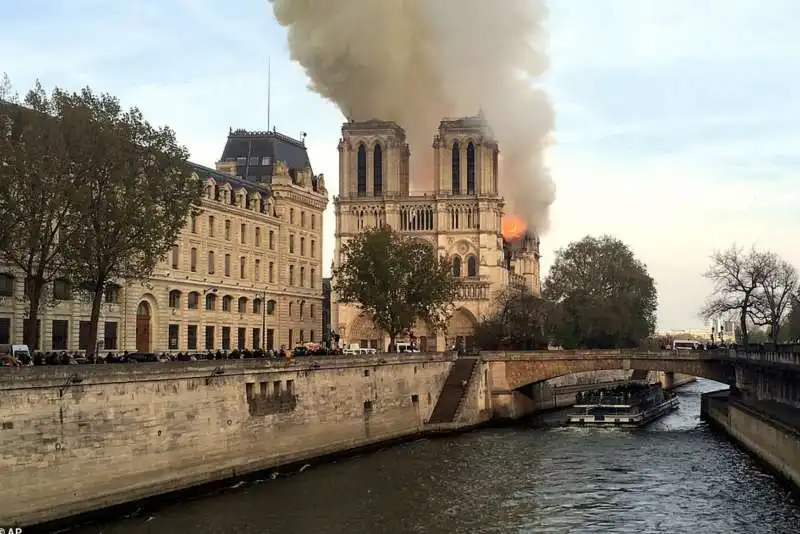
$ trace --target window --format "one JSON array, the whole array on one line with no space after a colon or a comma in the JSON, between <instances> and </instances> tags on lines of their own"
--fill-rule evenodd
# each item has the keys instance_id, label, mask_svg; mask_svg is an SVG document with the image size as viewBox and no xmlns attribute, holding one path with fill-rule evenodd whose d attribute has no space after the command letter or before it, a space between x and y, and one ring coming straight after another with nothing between
<instances>
[{"instance_id":1,"label":"window","mask_svg":"<svg viewBox=\"0 0 800 534\"><path fill-rule=\"evenodd\" d=\"M193 233L197 233L197 217L196 215L192 215L190 216L190 220L191 232Z\"/></svg>"},{"instance_id":2,"label":"window","mask_svg":"<svg viewBox=\"0 0 800 534\"><path fill-rule=\"evenodd\" d=\"M169 324L168 327L168 346L169 350L177 350L179 346L179 324Z\"/></svg>"},{"instance_id":3,"label":"window","mask_svg":"<svg viewBox=\"0 0 800 534\"><path fill-rule=\"evenodd\" d=\"M300 281L300 287L304 287L305 285L305 267L301 266L300 269L300 278L299 283Z\"/></svg>"},{"instance_id":4,"label":"window","mask_svg":"<svg viewBox=\"0 0 800 534\"><path fill-rule=\"evenodd\" d=\"M230 254L225 254L224 261L224 275L229 278L230 274L231 262L231 258Z\"/></svg>"},{"instance_id":5,"label":"window","mask_svg":"<svg viewBox=\"0 0 800 534\"><path fill-rule=\"evenodd\" d=\"M452 268L453 272L453 276L458 277L462 276L461 275L461 259L458 255L453 258Z\"/></svg>"},{"instance_id":6,"label":"window","mask_svg":"<svg viewBox=\"0 0 800 534\"><path fill-rule=\"evenodd\" d=\"M306 238L302 237L300 239L300 255L303 256L305 255L305 239Z\"/></svg>"},{"instance_id":7,"label":"window","mask_svg":"<svg viewBox=\"0 0 800 534\"><path fill-rule=\"evenodd\" d=\"M275 246L274 239L274 231L270 230L269 233L268 238L269 244L268 242L269 248L270 250L274 250Z\"/></svg>"},{"instance_id":8,"label":"window","mask_svg":"<svg viewBox=\"0 0 800 534\"><path fill-rule=\"evenodd\" d=\"M191 272L196 272L197 270L197 248L192 247L190 251L190 268Z\"/></svg>"},{"instance_id":9,"label":"window","mask_svg":"<svg viewBox=\"0 0 800 534\"><path fill-rule=\"evenodd\" d=\"M69 322L66 320L52 320L52 337L51 341L53 350L67 350L68 340Z\"/></svg>"},{"instance_id":10,"label":"window","mask_svg":"<svg viewBox=\"0 0 800 534\"><path fill-rule=\"evenodd\" d=\"M222 311L225 312L230 312L233 298L231 296L227 295L223 297L222 302Z\"/></svg>"},{"instance_id":11,"label":"window","mask_svg":"<svg viewBox=\"0 0 800 534\"><path fill-rule=\"evenodd\" d=\"M181 292L177 290L173 290L169 292L168 302L170 308L176 309L180 307L180 302Z\"/></svg>"},{"instance_id":12,"label":"window","mask_svg":"<svg viewBox=\"0 0 800 534\"><path fill-rule=\"evenodd\" d=\"M260 247L261 247L262 243L261 242L261 229L260 227L256 227L254 231L254 236L255 246Z\"/></svg>"},{"instance_id":13,"label":"window","mask_svg":"<svg viewBox=\"0 0 800 534\"><path fill-rule=\"evenodd\" d=\"M469 256L467 263L467 276L472 277L476 277L478 274L478 262L476 256Z\"/></svg>"},{"instance_id":14,"label":"window","mask_svg":"<svg viewBox=\"0 0 800 534\"><path fill-rule=\"evenodd\" d=\"M268 267L268 279L269 283L274 283L274 264L273 262L269 262Z\"/></svg>"},{"instance_id":15,"label":"window","mask_svg":"<svg viewBox=\"0 0 800 534\"><path fill-rule=\"evenodd\" d=\"M255 259L254 262L254 278L256 281L260 281L261 276L260 278L261 260L259 259Z\"/></svg>"},{"instance_id":16,"label":"window","mask_svg":"<svg viewBox=\"0 0 800 534\"><path fill-rule=\"evenodd\" d=\"M208 217L209 229L209 236L214 238L215 234L215 220L214 216L210 216Z\"/></svg>"},{"instance_id":17,"label":"window","mask_svg":"<svg viewBox=\"0 0 800 534\"><path fill-rule=\"evenodd\" d=\"M358 147L357 156L357 196L366 196L366 184L367 166L366 147L362 142Z\"/></svg>"},{"instance_id":18,"label":"window","mask_svg":"<svg viewBox=\"0 0 800 534\"><path fill-rule=\"evenodd\" d=\"M198 325L188 325L187 330L187 350L198 350Z\"/></svg>"},{"instance_id":19,"label":"window","mask_svg":"<svg viewBox=\"0 0 800 534\"><path fill-rule=\"evenodd\" d=\"M189 292L187 300L187 307L191 310L195 310L199 308L199 304L200 296L198 292Z\"/></svg>"},{"instance_id":20,"label":"window","mask_svg":"<svg viewBox=\"0 0 800 534\"><path fill-rule=\"evenodd\" d=\"M312 213L311 218L311 229L315 229L316 227L316 218L315 214Z\"/></svg>"},{"instance_id":21,"label":"window","mask_svg":"<svg viewBox=\"0 0 800 534\"><path fill-rule=\"evenodd\" d=\"M295 250L295 237L293 234L289 236L289 252L294 254Z\"/></svg>"},{"instance_id":22,"label":"window","mask_svg":"<svg viewBox=\"0 0 800 534\"><path fill-rule=\"evenodd\" d=\"M205 326L205 350L213 350L215 347L215 326Z\"/></svg>"},{"instance_id":23,"label":"window","mask_svg":"<svg viewBox=\"0 0 800 534\"><path fill-rule=\"evenodd\" d=\"M310 304L310 310L309 308L310 317L313 318L315 317L315 306L312 302L312 304Z\"/></svg>"},{"instance_id":24,"label":"window","mask_svg":"<svg viewBox=\"0 0 800 534\"><path fill-rule=\"evenodd\" d=\"M208 274L214 274L215 272L215 259L214 252L209 250L208 255Z\"/></svg>"},{"instance_id":25,"label":"window","mask_svg":"<svg viewBox=\"0 0 800 534\"><path fill-rule=\"evenodd\" d=\"M267 329L266 349L274 349L274 329Z\"/></svg>"},{"instance_id":26,"label":"window","mask_svg":"<svg viewBox=\"0 0 800 534\"><path fill-rule=\"evenodd\" d=\"M272 158L264 156L266 157L262 157L261 164L263 166L267 166L271 165L271 159Z\"/></svg>"},{"instance_id":27,"label":"window","mask_svg":"<svg viewBox=\"0 0 800 534\"><path fill-rule=\"evenodd\" d=\"M304 343L305 341L305 331L301 329L299 332L299 339L300 343Z\"/></svg>"},{"instance_id":28,"label":"window","mask_svg":"<svg viewBox=\"0 0 800 534\"><path fill-rule=\"evenodd\" d=\"M243 244L247 243L246 242L246 234L247 230L246 223L245 225L244 223L240 225L240 242Z\"/></svg>"},{"instance_id":29,"label":"window","mask_svg":"<svg viewBox=\"0 0 800 534\"><path fill-rule=\"evenodd\" d=\"M104 335L103 348L111 350L112 349L117 349L118 338L117 329L118 325L117 322L109 321L104 323Z\"/></svg>"},{"instance_id":30,"label":"window","mask_svg":"<svg viewBox=\"0 0 800 534\"><path fill-rule=\"evenodd\" d=\"M246 345L246 328L240 327L237 330L237 348L240 350L244 349Z\"/></svg>"},{"instance_id":31,"label":"window","mask_svg":"<svg viewBox=\"0 0 800 534\"><path fill-rule=\"evenodd\" d=\"M247 312L247 298L245 297L240 297L238 300L238 313L239 313L243 314Z\"/></svg>"},{"instance_id":32,"label":"window","mask_svg":"<svg viewBox=\"0 0 800 534\"><path fill-rule=\"evenodd\" d=\"M258 314L262 313L262 300L263 299L257 298L253 300L253 302L252 309L254 314Z\"/></svg>"},{"instance_id":33,"label":"window","mask_svg":"<svg viewBox=\"0 0 800 534\"><path fill-rule=\"evenodd\" d=\"M10 297L14 295L14 285L15 279L12 275L5 273L0 273L0 296Z\"/></svg>"},{"instance_id":34,"label":"window","mask_svg":"<svg viewBox=\"0 0 800 534\"><path fill-rule=\"evenodd\" d=\"M9 344L10 339L11 335L11 322L10 318L0 318L0 344Z\"/></svg>"},{"instance_id":35,"label":"window","mask_svg":"<svg viewBox=\"0 0 800 534\"><path fill-rule=\"evenodd\" d=\"M206 295L205 302L205 309L208 311L214 311L216 308L216 302L217 298L215 294L211 293L210 293Z\"/></svg>"},{"instance_id":36,"label":"window","mask_svg":"<svg viewBox=\"0 0 800 534\"><path fill-rule=\"evenodd\" d=\"M452 164L451 162L452 169L451 182L452 194L458 194L460 191L460 153L459 144L456 140L452 146Z\"/></svg>"},{"instance_id":37,"label":"window","mask_svg":"<svg viewBox=\"0 0 800 534\"><path fill-rule=\"evenodd\" d=\"M53 286L53 298L56 300L71 300L72 296L72 287L68 280L59 279L54 281Z\"/></svg>"},{"instance_id":38,"label":"window","mask_svg":"<svg viewBox=\"0 0 800 534\"><path fill-rule=\"evenodd\" d=\"M171 248L171 263L172 269L178 269L179 265L179 249L178 245L173 245Z\"/></svg>"},{"instance_id":39,"label":"window","mask_svg":"<svg viewBox=\"0 0 800 534\"><path fill-rule=\"evenodd\" d=\"M252 166L258 166L259 158L256 156L251 156L249 159L249 165Z\"/></svg>"},{"instance_id":40,"label":"window","mask_svg":"<svg viewBox=\"0 0 800 534\"><path fill-rule=\"evenodd\" d=\"M306 215L305 211L301 211L301 215L300 219L301 221L300 223L302 227L305 227L306 223Z\"/></svg>"},{"instance_id":41,"label":"window","mask_svg":"<svg viewBox=\"0 0 800 534\"><path fill-rule=\"evenodd\" d=\"M291 348L294 346L293 337L293 331L294 330L290 329L288 331L288 347Z\"/></svg>"},{"instance_id":42,"label":"window","mask_svg":"<svg viewBox=\"0 0 800 534\"><path fill-rule=\"evenodd\" d=\"M373 153L373 194L376 196L380 196L383 190L382 169L383 171L382 158L382 149L380 145L376 143Z\"/></svg>"},{"instance_id":43,"label":"window","mask_svg":"<svg viewBox=\"0 0 800 534\"><path fill-rule=\"evenodd\" d=\"M261 347L261 330L258 328L254 328L252 332L252 347L255 349L260 349Z\"/></svg>"},{"instance_id":44,"label":"window","mask_svg":"<svg viewBox=\"0 0 800 534\"><path fill-rule=\"evenodd\" d=\"M304 315L304 310L305 302L301 301L299 304L299 318L302 319L303 319Z\"/></svg>"},{"instance_id":45,"label":"window","mask_svg":"<svg viewBox=\"0 0 800 534\"><path fill-rule=\"evenodd\" d=\"M475 158L475 149L474 145L471 141L467 147L467 194L475 194L475 177L476 173Z\"/></svg>"},{"instance_id":46,"label":"window","mask_svg":"<svg viewBox=\"0 0 800 534\"><path fill-rule=\"evenodd\" d=\"M246 276L246 257L242 256L241 258L240 256L240 278L245 280Z\"/></svg>"},{"instance_id":47,"label":"window","mask_svg":"<svg viewBox=\"0 0 800 534\"><path fill-rule=\"evenodd\" d=\"M288 309L287 309L289 318L290 317L292 317L293 313L293 303L290 301L288 304Z\"/></svg>"},{"instance_id":48,"label":"window","mask_svg":"<svg viewBox=\"0 0 800 534\"><path fill-rule=\"evenodd\" d=\"M315 334L314 330L310 330L309 339L310 342L315 342Z\"/></svg>"},{"instance_id":49,"label":"window","mask_svg":"<svg viewBox=\"0 0 800 534\"><path fill-rule=\"evenodd\" d=\"M276 307L276 301L274 300L268 300L267 303L266 312L268 315L272 315L275 313Z\"/></svg>"},{"instance_id":50,"label":"window","mask_svg":"<svg viewBox=\"0 0 800 534\"><path fill-rule=\"evenodd\" d=\"M237 166L243 166L247 165L247 158L245 157L238 157L237 156L236 161Z\"/></svg>"},{"instance_id":51,"label":"window","mask_svg":"<svg viewBox=\"0 0 800 534\"><path fill-rule=\"evenodd\" d=\"M226 241L231 239L231 221L229 220L225 220L225 237Z\"/></svg>"},{"instance_id":52,"label":"window","mask_svg":"<svg viewBox=\"0 0 800 534\"><path fill-rule=\"evenodd\" d=\"M231 344L231 327L222 327L222 350L230 350Z\"/></svg>"},{"instance_id":53,"label":"window","mask_svg":"<svg viewBox=\"0 0 800 534\"><path fill-rule=\"evenodd\" d=\"M289 285L293 286L295 282L295 268L293 265L289 266Z\"/></svg>"},{"instance_id":54,"label":"window","mask_svg":"<svg viewBox=\"0 0 800 534\"><path fill-rule=\"evenodd\" d=\"M316 244L315 240L311 240L310 245L310 255L313 259L314 258L317 256L315 254Z\"/></svg>"},{"instance_id":55,"label":"window","mask_svg":"<svg viewBox=\"0 0 800 534\"><path fill-rule=\"evenodd\" d=\"M316 281L315 283L316 277L316 273L315 269L312 268L310 271L310 287L315 289L316 285Z\"/></svg>"},{"instance_id":56,"label":"window","mask_svg":"<svg viewBox=\"0 0 800 534\"><path fill-rule=\"evenodd\" d=\"M120 286L112 283L106 284L105 293L105 302L109 304L116 304L119 300L119 296Z\"/></svg>"},{"instance_id":57,"label":"window","mask_svg":"<svg viewBox=\"0 0 800 534\"><path fill-rule=\"evenodd\" d=\"M295 212L294 208L290 208L290 224L294 224L295 222Z\"/></svg>"}]
</instances>

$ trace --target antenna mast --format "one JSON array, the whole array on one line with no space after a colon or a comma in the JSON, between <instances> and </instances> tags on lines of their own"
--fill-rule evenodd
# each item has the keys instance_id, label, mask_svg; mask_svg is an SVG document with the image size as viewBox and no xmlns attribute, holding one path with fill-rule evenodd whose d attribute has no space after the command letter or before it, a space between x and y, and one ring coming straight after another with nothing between
<instances>
[{"instance_id":1,"label":"antenna mast","mask_svg":"<svg viewBox=\"0 0 800 534\"><path fill-rule=\"evenodd\" d=\"M267 131L269 131L271 126L271 115L270 117L271 111L271 58L272 57L268 56L268 78L267 83L268 81L267 106Z\"/></svg>"}]
</instances>

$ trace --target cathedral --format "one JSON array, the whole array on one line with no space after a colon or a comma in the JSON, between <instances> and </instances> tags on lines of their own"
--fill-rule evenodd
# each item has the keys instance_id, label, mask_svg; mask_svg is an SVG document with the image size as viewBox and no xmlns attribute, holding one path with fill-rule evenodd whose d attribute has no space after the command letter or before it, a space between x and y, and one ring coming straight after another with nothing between
<instances>
[{"instance_id":1,"label":"cathedral","mask_svg":"<svg viewBox=\"0 0 800 534\"><path fill-rule=\"evenodd\" d=\"M503 235L504 202L498 191L499 147L486 121L480 116L442 120L433 139L432 191L410 192L410 151L403 128L394 122L375 120L344 123L339 144L339 195L334 199L336 222L334 269L342 260L342 245L358 232L377 225L387 224L402 234L426 241L452 260L453 275L463 279L454 310L444 331L436 331L420 320L406 337L414 336L421 351L442 351L454 346L470 347L476 323L492 312L495 292L510 284L524 284L538 295L540 284L538 236L527 233L507 239ZM331 297L331 324L345 347L353 345L386 350L389 342L388 335L378 330L356 305L339 303L334 290Z\"/></svg>"}]
</instances>

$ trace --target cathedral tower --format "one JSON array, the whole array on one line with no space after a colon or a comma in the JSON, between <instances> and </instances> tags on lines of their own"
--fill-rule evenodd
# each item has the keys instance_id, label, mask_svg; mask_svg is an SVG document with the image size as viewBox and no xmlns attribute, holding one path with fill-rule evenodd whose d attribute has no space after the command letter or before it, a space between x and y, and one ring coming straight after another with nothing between
<instances>
[{"instance_id":1,"label":"cathedral tower","mask_svg":"<svg viewBox=\"0 0 800 534\"><path fill-rule=\"evenodd\" d=\"M437 193L457 196L464 195L491 196L498 195L498 167L499 149L493 133L483 116L477 116L442 120L434 140L434 173L435 189Z\"/></svg>"},{"instance_id":2,"label":"cathedral tower","mask_svg":"<svg viewBox=\"0 0 800 534\"><path fill-rule=\"evenodd\" d=\"M388 195L407 195L409 190L409 150L404 129L393 122L374 119L366 122L348 122L343 125L341 138L338 146L340 165L339 173L340 187L340 196L344 198L371 197L382 197Z\"/></svg>"}]
</instances>

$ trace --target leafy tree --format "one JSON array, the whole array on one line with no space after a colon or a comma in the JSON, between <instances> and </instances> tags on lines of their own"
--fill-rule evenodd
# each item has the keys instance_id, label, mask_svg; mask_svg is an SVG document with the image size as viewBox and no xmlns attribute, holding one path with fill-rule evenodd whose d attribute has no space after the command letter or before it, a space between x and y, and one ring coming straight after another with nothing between
<instances>
[{"instance_id":1,"label":"leafy tree","mask_svg":"<svg viewBox=\"0 0 800 534\"><path fill-rule=\"evenodd\" d=\"M20 104L0 103L0 183L0 208L3 214L0 222L5 230L0 240L0 261L17 268L25 277L25 298L28 303L28 320L24 335L24 342L33 347L37 336L36 327L40 306L47 303L46 289L55 279L69 274L61 244L70 238L79 217L77 203L78 178L65 142L65 128L54 118L57 114L57 107L38 82Z\"/></svg>"},{"instance_id":2,"label":"leafy tree","mask_svg":"<svg viewBox=\"0 0 800 534\"><path fill-rule=\"evenodd\" d=\"M756 326L767 327L770 339L774 344L779 342L782 325L790 308L792 298L798 286L798 272L792 264L772 253L768 253L768 268L758 292L756 294L749 312L750 317Z\"/></svg>"},{"instance_id":3,"label":"leafy tree","mask_svg":"<svg viewBox=\"0 0 800 534\"><path fill-rule=\"evenodd\" d=\"M657 295L653 279L649 275L646 268L623 242L609 236L598 238L589 236L570 244L567 248L557 251L555 261L544 284L543 296L554 304L553 323L553 339L566 348L586 347L592 348L635 347L655 332Z\"/></svg>"},{"instance_id":4,"label":"leafy tree","mask_svg":"<svg viewBox=\"0 0 800 534\"><path fill-rule=\"evenodd\" d=\"M735 312L738 316L742 344L748 344L748 320L752 315L760 290L774 268L774 256L770 253L759 251L754 248L747 252L735 245L724 251L715 251L711 257L711 265L704 276L714 283L714 292L701 311L701 315L706 319Z\"/></svg>"},{"instance_id":5,"label":"leafy tree","mask_svg":"<svg viewBox=\"0 0 800 534\"><path fill-rule=\"evenodd\" d=\"M451 311L459 285L458 280L452 276L452 270L449 260L438 257L434 248L430 245L397 233L386 225L359 233L342 248L342 264L333 271L333 289L337 294L340 302L356 304L370 317L375 325L387 333L390 339L390 350L394 349L396 339L399 334L412 328L417 319L423 320L435 327L443 327Z\"/></svg>"},{"instance_id":6,"label":"leafy tree","mask_svg":"<svg viewBox=\"0 0 800 534\"><path fill-rule=\"evenodd\" d=\"M539 350L547 348L549 339L548 330L548 321L550 309L549 303L533 294L527 286L517 285L511 285L499 291L495 298L495 311L477 325L474 336L476 345L485 350Z\"/></svg>"},{"instance_id":7,"label":"leafy tree","mask_svg":"<svg viewBox=\"0 0 800 534\"><path fill-rule=\"evenodd\" d=\"M76 281L91 294L92 305L89 334L89 340L97 340L99 315L107 285L119 280L128 282L147 279L175 242L189 215L198 212L204 185L193 176L187 164L188 151L177 144L173 130L166 127L156 129L146 121L138 109L123 110L118 100L107 94L96 94L86 87L79 94L56 90L53 100L66 134L65 138L72 161L72 171L80 177L77 191L80 222L64 244L70 263L69 270ZM92 342L89 349L90 355L94 353L96 345Z\"/></svg>"}]
</instances>

